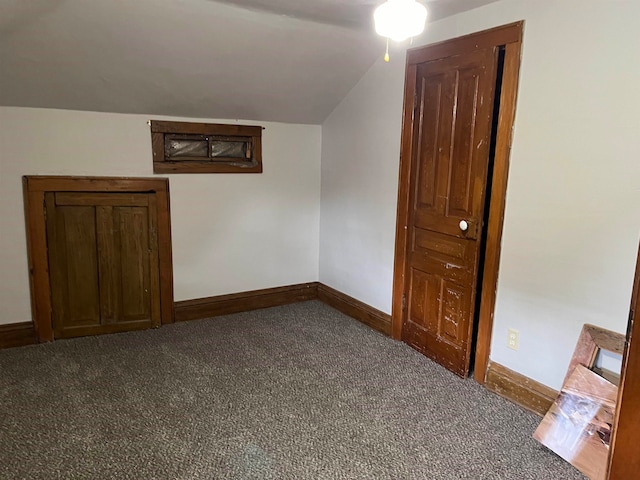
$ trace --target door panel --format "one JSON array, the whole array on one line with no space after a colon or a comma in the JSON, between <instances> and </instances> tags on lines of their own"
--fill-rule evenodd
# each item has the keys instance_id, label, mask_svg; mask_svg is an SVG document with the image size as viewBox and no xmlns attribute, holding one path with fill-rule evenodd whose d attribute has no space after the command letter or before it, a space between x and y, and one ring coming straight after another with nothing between
<instances>
[{"instance_id":1,"label":"door panel","mask_svg":"<svg viewBox=\"0 0 640 480\"><path fill-rule=\"evenodd\" d=\"M420 64L417 70L419 90L419 116L415 126L414 137L417 142L416 155L419 178L414 187L414 206L415 220L418 226L444 232L464 238L477 238L482 215L484 188L487 170L495 75L496 53L493 48L472 53ZM470 223L466 233L460 232L458 225L461 219ZM435 197L435 201L427 201Z\"/></svg>"},{"instance_id":2,"label":"door panel","mask_svg":"<svg viewBox=\"0 0 640 480\"><path fill-rule=\"evenodd\" d=\"M443 102L443 87L447 88L444 75L434 75L428 78L422 77L420 91L420 122L423 126L419 133L420 142L418 146L417 155L424 160L418 164L418 184L415 209L426 214L435 215L444 208L443 197L438 195L437 189L438 167L442 165L438 161L440 145L447 149L448 141L441 135L447 135L448 130L438 128L441 123L451 123L451 111L441 111L440 107ZM425 118L432 119L429 123L424 123ZM450 97L451 93L447 90L445 94Z\"/></svg>"},{"instance_id":3,"label":"door panel","mask_svg":"<svg viewBox=\"0 0 640 480\"><path fill-rule=\"evenodd\" d=\"M95 211L89 207L81 207L77 209L63 208L61 212L62 224L64 229L66 242L62 247L65 251L66 263L66 277L65 304L67 308L69 325L86 324L94 324L99 321L99 310L91 300L98 291L98 275L96 261L95 225Z\"/></svg>"},{"instance_id":4,"label":"door panel","mask_svg":"<svg viewBox=\"0 0 640 480\"><path fill-rule=\"evenodd\" d=\"M160 322L158 254L155 212L151 213L150 205L156 206L153 194L135 194L68 192L47 193L47 231L49 243L49 262L52 276L53 320L55 338L106 333L159 326Z\"/></svg>"},{"instance_id":5,"label":"door panel","mask_svg":"<svg viewBox=\"0 0 640 480\"><path fill-rule=\"evenodd\" d=\"M472 283L474 278L475 252L475 242L467 240L462 240L450 235L414 228L415 242L409 260L412 269L428 272L462 285Z\"/></svg>"},{"instance_id":6,"label":"door panel","mask_svg":"<svg viewBox=\"0 0 640 480\"><path fill-rule=\"evenodd\" d=\"M119 207L115 209L118 227L116 237L119 241L120 251L120 261L121 269L119 277L120 293L122 298L120 316L121 321L132 321L150 318L151 314L150 289L150 271L149 256L150 252L149 237L149 226L148 209L140 207Z\"/></svg>"},{"instance_id":7,"label":"door panel","mask_svg":"<svg viewBox=\"0 0 640 480\"><path fill-rule=\"evenodd\" d=\"M458 70L457 89L457 101L455 107L455 119L454 140L452 146L452 157L449 164L450 176L447 183L448 191L448 208L446 213L447 217L453 216L458 218L479 220L477 216L479 212L471 198L476 186L472 184L472 179L476 181L477 175L483 176L483 171L475 172L475 169L487 168L485 162L474 162L476 125L476 115L479 107L476 103L484 101L479 90L479 80L482 73L481 67L474 65L474 67L461 70ZM490 140L485 138L478 140L481 142Z\"/></svg>"},{"instance_id":8,"label":"door panel","mask_svg":"<svg viewBox=\"0 0 640 480\"><path fill-rule=\"evenodd\" d=\"M49 249L53 261L50 262L50 273L52 281L52 299L55 323L54 329L59 330L81 326L99 325L100 321L99 305L94 301L99 291L95 221L95 209L84 206L75 208L63 207L56 210L54 214L48 216ZM51 209L54 204L53 194L48 194L46 200Z\"/></svg>"},{"instance_id":9,"label":"door panel","mask_svg":"<svg viewBox=\"0 0 640 480\"><path fill-rule=\"evenodd\" d=\"M100 236L99 241L100 254L98 259L100 276L100 292L99 303L101 310L101 318L102 324L108 324L115 323L120 311L120 302L119 287L117 283L119 275L119 267L121 264L121 260L118 249L115 242L116 234L116 224L115 226L113 207L109 206L96 206L97 224L96 229ZM96 198L94 203L98 203Z\"/></svg>"},{"instance_id":10,"label":"door panel","mask_svg":"<svg viewBox=\"0 0 640 480\"><path fill-rule=\"evenodd\" d=\"M409 306L403 314L402 339L415 348L460 375L468 374L472 333L479 253L489 156L497 57L497 49L489 48L470 53L422 63L417 66L416 89L417 98L413 134L412 185L410 191L410 206L406 276L409 280L405 297ZM460 221L466 222L468 229L461 229Z\"/></svg>"},{"instance_id":11,"label":"door panel","mask_svg":"<svg viewBox=\"0 0 640 480\"><path fill-rule=\"evenodd\" d=\"M80 194L76 192L55 192L56 205L63 205L72 206L77 205L100 206L147 206L149 203L149 194L139 193L86 193Z\"/></svg>"},{"instance_id":12,"label":"door panel","mask_svg":"<svg viewBox=\"0 0 640 480\"><path fill-rule=\"evenodd\" d=\"M441 303L443 306L443 311L439 319L440 328L438 332L438 337L442 338L460 347L464 345L467 340L466 335L469 321L470 301L469 289L451 282L442 280L442 296Z\"/></svg>"}]
</instances>

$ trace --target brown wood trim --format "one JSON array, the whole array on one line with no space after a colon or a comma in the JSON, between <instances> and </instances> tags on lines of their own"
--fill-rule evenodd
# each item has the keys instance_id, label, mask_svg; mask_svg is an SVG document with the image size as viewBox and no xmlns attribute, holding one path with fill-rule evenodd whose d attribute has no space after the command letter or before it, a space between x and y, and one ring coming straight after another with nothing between
<instances>
[{"instance_id":1,"label":"brown wood trim","mask_svg":"<svg viewBox=\"0 0 640 480\"><path fill-rule=\"evenodd\" d=\"M540 416L544 416L558 395L558 392L542 384L494 362L490 362L488 366L485 387L489 390L503 397Z\"/></svg>"},{"instance_id":2,"label":"brown wood trim","mask_svg":"<svg viewBox=\"0 0 640 480\"><path fill-rule=\"evenodd\" d=\"M150 120L150 124L153 164L154 173L168 174L189 173L262 173L263 169L262 156L262 145L261 138L263 127L238 124L221 124ZM240 137L246 139L251 139L252 147L251 162L245 162L232 158L217 158L215 162L210 158L201 160L195 159L171 159L166 156L165 145L165 134L197 135L199 139L201 135L232 137Z\"/></svg>"},{"instance_id":3,"label":"brown wood trim","mask_svg":"<svg viewBox=\"0 0 640 480\"><path fill-rule=\"evenodd\" d=\"M175 322L172 250L169 182L167 179L164 183L164 188L156 190L157 222L158 254L159 260L160 286L161 324L169 324Z\"/></svg>"},{"instance_id":4,"label":"brown wood trim","mask_svg":"<svg viewBox=\"0 0 640 480\"><path fill-rule=\"evenodd\" d=\"M486 246L481 298L474 365L474 379L482 385L485 381L489 359L498 276L500 253L513 125L514 121L521 56L522 33L525 22L522 21L469 35L409 50L407 54L400 162L392 307L392 338L401 339L403 315L403 296L405 292L407 233L410 204L410 179L412 156L412 139L414 127L413 99L416 92L416 65L422 62L453 55L471 49L505 45L505 56L494 168Z\"/></svg>"},{"instance_id":5,"label":"brown wood trim","mask_svg":"<svg viewBox=\"0 0 640 480\"><path fill-rule=\"evenodd\" d=\"M151 133L194 134L225 135L228 136L257 136L261 135L263 128L260 126L256 126L237 124L221 124L209 123L185 122L150 120Z\"/></svg>"},{"instance_id":6,"label":"brown wood trim","mask_svg":"<svg viewBox=\"0 0 640 480\"><path fill-rule=\"evenodd\" d=\"M518 42L506 45L500 106L494 163L491 194L485 251L485 260L483 274L481 279L482 285L476 337L476 350L474 362L474 380L483 385L487 372L493 326L493 318L497 292L500 256L505 210L513 126L515 118L522 43ZM522 22L518 25L522 30Z\"/></svg>"},{"instance_id":7,"label":"brown wood trim","mask_svg":"<svg viewBox=\"0 0 640 480\"><path fill-rule=\"evenodd\" d=\"M23 322L17 323L0 325L0 349L23 346L29 345L37 343L36 333L32 322Z\"/></svg>"},{"instance_id":8,"label":"brown wood trim","mask_svg":"<svg viewBox=\"0 0 640 480\"><path fill-rule=\"evenodd\" d=\"M198 173L262 173L263 169L262 162L252 166L238 166L222 163L216 164L212 162L208 162L188 161L190 162L178 161L174 162L168 161L161 161L159 162L153 162L154 173L167 174Z\"/></svg>"},{"instance_id":9,"label":"brown wood trim","mask_svg":"<svg viewBox=\"0 0 640 480\"><path fill-rule=\"evenodd\" d=\"M48 266L46 223L44 205L44 196L46 192L64 191L69 192L79 191L84 192L140 192L155 193L157 203L161 305L161 319L163 324L173 322L173 279L172 270L168 179L164 178L95 177L41 176L24 176L23 183L25 206L27 244L30 280L33 326L39 342L53 341L54 337L51 319L51 293Z\"/></svg>"},{"instance_id":10,"label":"brown wood trim","mask_svg":"<svg viewBox=\"0 0 640 480\"><path fill-rule=\"evenodd\" d=\"M488 48L500 45L507 45L513 43L521 43L524 21L520 21L455 38L455 44L450 40L446 40L428 45L427 47L416 47L407 51L407 64L416 64L469 52L475 50Z\"/></svg>"},{"instance_id":11,"label":"brown wood trim","mask_svg":"<svg viewBox=\"0 0 640 480\"><path fill-rule=\"evenodd\" d=\"M382 333L388 336L391 336L391 316L364 303L356 299L323 284L319 284L317 289L318 295L318 299L332 307Z\"/></svg>"},{"instance_id":12,"label":"brown wood trim","mask_svg":"<svg viewBox=\"0 0 640 480\"><path fill-rule=\"evenodd\" d=\"M391 316L380 311L330 287L317 282L306 283L224 295L175 302L175 318L176 322L201 319L283 305L317 299L386 335L391 335Z\"/></svg>"},{"instance_id":13,"label":"brown wood trim","mask_svg":"<svg viewBox=\"0 0 640 480\"><path fill-rule=\"evenodd\" d=\"M169 180L164 178L120 177L98 177L76 176L24 176L24 181L28 186L29 192L52 192L56 191L75 192L156 192L162 190L167 190L166 184Z\"/></svg>"},{"instance_id":14,"label":"brown wood trim","mask_svg":"<svg viewBox=\"0 0 640 480\"><path fill-rule=\"evenodd\" d=\"M44 213L44 191L30 188L30 183L28 177L23 177L23 185L28 261L32 316L34 331L39 342L52 341L54 336L51 319L51 297L50 292L47 247L46 220Z\"/></svg>"},{"instance_id":15,"label":"brown wood trim","mask_svg":"<svg viewBox=\"0 0 640 480\"><path fill-rule=\"evenodd\" d=\"M302 301L312 300L317 298L318 285L316 281L308 283L237 293L175 302L175 321L184 321L200 319L218 316L289 304Z\"/></svg>"},{"instance_id":16,"label":"brown wood trim","mask_svg":"<svg viewBox=\"0 0 640 480\"><path fill-rule=\"evenodd\" d=\"M413 154L413 147L412 143L414 118L414 97L416 93L416 82L417 66L407 64L405 78L405 88L402 125L398 199L397 210L395 251L392 296L392 323L391 327L392 337L397 340L401 339L405 288L405 280L407 259L408 227L410 212L410 184Z\"/></svg>"},{"instance_id":17,"label":"brown wood trim","mask_svg":"<svg viewBox=\"0 0 640 480\"><path fill-rule=\"evenodd\" d=\"M640 324L638 317L640 310L640 246L639 248L630 309L627 337L617 403L616 415L614 423L609 463L609 470L608 479L613 480L623 480L635 478L640 468L640 455L638 455L638 446L640 442Z\"/></svg>"}]
</instances>

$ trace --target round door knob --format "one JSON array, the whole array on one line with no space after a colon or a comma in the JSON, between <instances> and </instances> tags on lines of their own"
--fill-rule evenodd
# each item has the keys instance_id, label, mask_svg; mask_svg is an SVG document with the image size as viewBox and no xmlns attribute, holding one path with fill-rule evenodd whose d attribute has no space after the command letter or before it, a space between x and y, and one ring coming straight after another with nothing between
<instances>
[{"instance_id":1,"label":"round door knob","mask_svg":"<svg viewBox=\"0 0 640 480\"><path fill-rule=\"evenodd\" d=\"M464 220L461 220L459 223L459 227L462 232L463 230L463 232L468 230L468 222Z\"/></svg>"}]
</instances>

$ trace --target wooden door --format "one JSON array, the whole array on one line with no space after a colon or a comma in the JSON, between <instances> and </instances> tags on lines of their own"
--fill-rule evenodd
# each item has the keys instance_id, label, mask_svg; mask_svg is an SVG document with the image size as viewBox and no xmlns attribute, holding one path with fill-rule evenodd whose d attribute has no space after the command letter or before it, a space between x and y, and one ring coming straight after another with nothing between
<instances>
[{"instance_id":1,"label":"wooden door","mask_svg":"<svg viewBox=\"0 0 640 480\"><path fill-rule=\"evenodd\" d=\"M409 207L403 306L402 340L459 375L466 376L469 369L476 290L490 149L498 48L490 47L450 57L428 61L417 65L416 74Z\"/></svg>"},{"instance_id":2,"label":"wooden door","mask_svg":"<svg viewBox=\"0 0 640 480\"><path fill-rule=\"evenodd\" d=\"M609 480L624 480L637 478L640 470L640 456L639 452L640 434L640 295L640 246L636 262L636 271L633 285L626 341L617 402L615 422L613 427L609 465Z\"/></svg>"},{"instance_id":3,"label":"wooden door","mask_svg":"<svg viewBox=\"0 0 640 480\"><path fill-rule=\"evenodd\" d=\"M160 325L160 303L156 207L154 194L145 193L50 192L45 194L48 255L51 282L52 318L54 338L63 338L156 327Z\"/></svg>"}]
</instances>

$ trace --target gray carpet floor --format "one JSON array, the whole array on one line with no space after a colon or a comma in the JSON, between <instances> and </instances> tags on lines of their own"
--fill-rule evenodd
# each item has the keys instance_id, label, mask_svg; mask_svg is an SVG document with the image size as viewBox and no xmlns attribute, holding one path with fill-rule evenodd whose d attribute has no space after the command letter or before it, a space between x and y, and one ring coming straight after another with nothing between
<instances>
[{"instance_id":1,"label":"gray carpet floor","mask_svg":"<svg viewBox=\"0 0 640 480\"><path fill-rule=\"evenodd\" d=\"M400 342L395 342L317 301L167 326L157 330L76 339L0 351L0 479L417 479L584 479L577 471L531 438L540 419L483 388L470 379L462 380Z\"/></svg>"}]
</instances>

